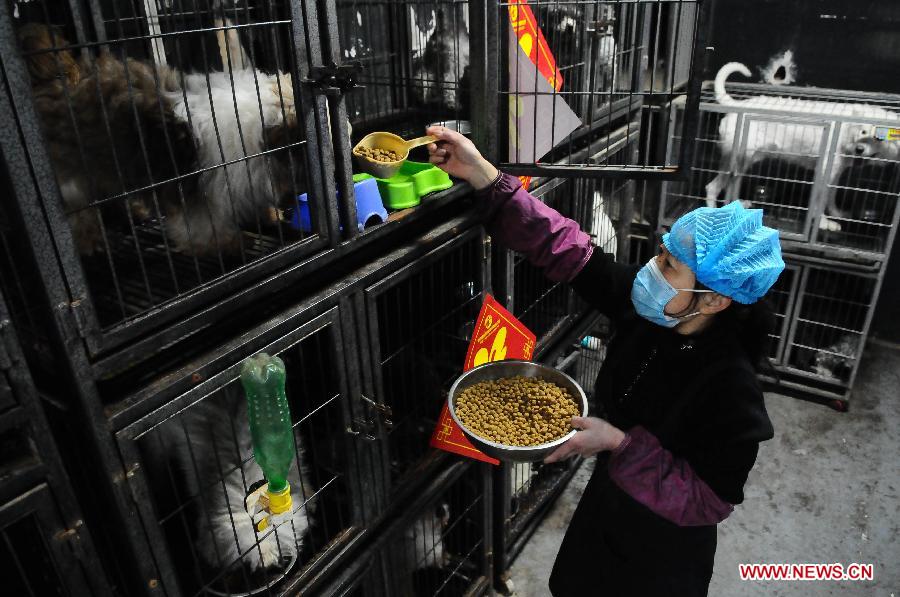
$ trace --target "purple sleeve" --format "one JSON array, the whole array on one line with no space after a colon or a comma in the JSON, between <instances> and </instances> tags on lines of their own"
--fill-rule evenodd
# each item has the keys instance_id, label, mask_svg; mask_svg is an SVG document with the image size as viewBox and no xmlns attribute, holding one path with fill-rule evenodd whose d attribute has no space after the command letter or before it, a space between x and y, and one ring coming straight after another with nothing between
<instances>
[{"instance_id":1,"label":"purple sleeve","mask_svg":"<svg viewBox=\"0 0 900 597\"><path fill-rule=\"evenodd\" d=\"M484 200L487 212L486 227L489 234L505 247L524 254L530 263L543 270L545 275L554 282L569 282L580 272L590 257L593 250L589 235L580 230L578 223L562 215L528 193L516 177L502 173L494 184L478 193Z\"/></svg>"},{"instance_id":2,"label":"purple sleeve","mask_svg":"<svg viewBox=\"0 0 900 597\"><path fill-rule=\"evenodd\" d=\"M621 444L612 452L608 467L610 477L618 487L658 515L680 526L712 525L721 522L733 511L733 506L719 498L715 492L699 477L685 460L674 457L672 453L662 447L656 437L642 427L638 426L630 430Z\"/></svg>"}]
</instances>

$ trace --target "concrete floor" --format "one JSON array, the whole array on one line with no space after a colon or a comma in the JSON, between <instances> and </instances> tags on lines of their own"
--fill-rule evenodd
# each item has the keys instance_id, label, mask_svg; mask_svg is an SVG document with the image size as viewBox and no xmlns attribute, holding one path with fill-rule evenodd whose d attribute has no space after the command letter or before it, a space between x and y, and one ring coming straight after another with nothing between
<instances>
[{"instance_id":1,"label":"concrete floor","mask_svg":"<svg viewBox=\"0 0 900 597\"><path fill-rule=\"evenodd\" d=\"M870 344L866 349L848 413L840 413L822 406L774 394L766 395L767 408L776 430L776 438L762 445L756 465L745 488L746 500L719 528L716 564L709 595L734 597L755 596L868 596L900 597L900 347ZM592 462L585 463L513 566L511 573L517 597L543 597L549 595L547 580L559 544L592 467ZM801 581L744 582L738 576L738 563L874 563L874 582Z\"/></svg>"}]
</instances>

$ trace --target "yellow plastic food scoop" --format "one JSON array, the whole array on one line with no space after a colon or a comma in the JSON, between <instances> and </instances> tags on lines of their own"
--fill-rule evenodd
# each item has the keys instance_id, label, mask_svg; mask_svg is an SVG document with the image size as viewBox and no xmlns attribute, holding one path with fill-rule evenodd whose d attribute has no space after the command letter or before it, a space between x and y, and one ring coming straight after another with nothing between
<instances>
[{"instance_id":1,"label":"yellow plastic food scoop","mask_svg":"<svg viewBox=\"0 0 900 597\"><path fill-rule=\"evenodd\" d=\"M413 139L408 141L394 134L386 132L374 132L363 138L352 150L358 166L366 172L378 178L386 179L394 176L409 156L409 151L414 148L436 142L438 138L429 135ZM384 162L359 154L358 150L363 148L388 150L398 155L399 159L395 161Z\"/></svg>"}]
</instances>

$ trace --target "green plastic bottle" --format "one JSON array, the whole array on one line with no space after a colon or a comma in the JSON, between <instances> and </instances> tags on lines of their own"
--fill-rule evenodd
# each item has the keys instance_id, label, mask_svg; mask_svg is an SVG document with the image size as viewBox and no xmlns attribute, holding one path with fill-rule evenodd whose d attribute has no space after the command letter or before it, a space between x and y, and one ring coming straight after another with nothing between
<instances>
[{"instance_id":1,"label":"green plastic bottle","mask_svg":"<svg viewBox=\"0 0 900 597\"><path fill-rule=\"evenodd\" d=\"M289 407L285 389L286 376L284 363L279 357L261 353L244 360L240 377L247 397L250 430L255 460L261 468L268 483L268 493L271 513L278 514L290 508L290 489L287 482L288 471L295 454L295 447Z\"/></svg>"}]
</instances>

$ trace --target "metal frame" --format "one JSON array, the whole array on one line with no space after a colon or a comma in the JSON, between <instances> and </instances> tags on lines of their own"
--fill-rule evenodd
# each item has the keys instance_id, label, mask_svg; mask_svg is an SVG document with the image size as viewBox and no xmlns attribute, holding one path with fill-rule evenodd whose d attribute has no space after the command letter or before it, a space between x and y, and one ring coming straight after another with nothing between
<instances>
[{"instance_id":1,"label":"metal frame","mask_svg":"<svg viewBox=\"0 0 900 597\"><path fill-rule=\"evenodd\" d=\"M71 232L62 210L54 175L44 148L38 120L32 106L31 84L18 50L8 13L2 20L0 35L4 48L4 79L12 94L3 121L18 122L23 132L21 159L10 149L4 152L11 173L33 169L39 190L35 193L16 194L23 211L42 214L25 224L34 245L40 234L31 230L48 226L54 240L54 259L48 251L39 262L69 295L69 306L81 342L85 343L96 377L116 374L177 341L196 334L260 297L261 292L274 294L312 273L386 239L399 237L402 231L421 223L468 192L464 184L431 197L418 209L361 234L357 231L347 131L343 72L331 64L340 53L334 0L325 3L325 14L319 15L314 2L293 1L290 24L294 33L292 44L299 70L293 78L295 95L299 98L298 116L306 133L307 165L313 214L320 213L312 236L168 300L154 305L147 313L104 329L100 324L83 265L71 239ZM333 197L340 188L342 199L336 208L324 198ZM321 32L306 23L329 23ZM337 171L337 187L328 172ZM83 34L79 34L79 43L88 43ZM172 33L159 33L156 41ZM337 117L330 120L329 111Z\"/></svg>"},{"instance_id":2,"label":"metal frame","mask_svg":"<svg viewBox=\"0 0 900 597\"><path fill-rule=\"evenodd\" d=\"M150 383L106 409L106 424L115 430L116 451L121 455L121 472L103 471L113 479L111 485L126 514L121 514L123 538L129 545L126 551L141 571L135 575L148 593L179 593L176 570L167 553L166 541L157 527L142 458L134 443L145 433L234 378L242 358L263 350L278 352L313 330L332 329L338 361L343 363L343 395L347 396L347 430L353 456L358 509L351 529L329 548L329 556L314 567L299 572L277 587L277 591L312 590L332 575L362 543L370 541L372 529L388 510L406 502L420 489L408 481L399 493L389 496L391 490L382 473L388 451L384 443L386 425L384 409L365 395L379 396L366 389L372 365L360 357L370 352L363 347L377 341L365 325L368 315L363 305L388 287L401 283L442 256L451 255L466 243L475 243L480 260L488 260L476 214L467 214L442 225L376 261L246 333L227 341L212 351L187 359L178 370L160 374ZM425 482L446 466L446 459L432 455L421 463L428 472L421 480ZM104 445L104 433L95 431L97 444ZM477 274L485 277L489 268L480 264ZM95 397L83 399L99 407L101 402Z\"/></svg>"},{"instance_id":3,"label":"metal frame","mask_svg":"<svg viewBox=\"0 0 900 597\"><path fill-rule=\"evenodd\" d=\"M632 76L629 90L622 93L628 97L616 102L598 118L594 113L590 122L562 141L546 160L537 164L511 163L504 154L506 147L496 147L496 158L503 170L516 175L550 177L614 177L645 180L669 180L683 176L692 162L693 146L693 132L696 128L701 82L699 75L690 76L687 86L687 117L683 123L683 130L691 132L691 138L685 139L677 166L666 161L664 165L629 162L623 165L575 164L574 160L563 160L566 154L570 155L586 143L590 154L603 145L602 138L626 116L649 109L653 110L658 101L644 102L643 98L660 96L663 104L676 97L674 75L669 78L670 88L667 93L644 89L643 62L650 59L646 56L637 55L631 58ZM499 37L498 68L489 73L487 84L497 98L495 103L500 140L508 137L508 102L503 101L509 87L507 68L508 54L509 19L503 14L499 14ZM699 9L694 11L695 25L691 55L691 73L701 73L705 59L707 30L712 0L700 0L685 2L681 0L666 0L666 3L682 7L686 4L695 4ZM610 3L623 9L630 8L641 15L634 20L629 51L640 52L649 45L653 17L651 8L660 9L661 2L619 2ZM576 91L559 93L583 93L591 95L608 95L615 92ZM504 13L508 3L502 1L498 3L500 13ZM531 2L531 6L553 5L553 3ZM654 48L654 59L658 58L660 48ZM661 29L658 25L654 33L658 37ZM651 72L651 80L655 80L655 67ZM624 32L619 33L620 41L624 41ZM492 79L489 75L497 73L498 79ZM569 165L562 165L559 160L568 161ZM680 39L676 25L675 37ZM661 19L657 14L657 26ZM672 66L668 70L672 74Z\"/></svg>"},{"instance_id":4,"label":"metal frame","mask_svg":"<svg viewBox=\"0 0 900 597\"><path fill-rule=\"evenodd\" d=\"M735 130L741 132L735 136L736 155L741 155L746 144L749 128L753 122L771 122L823 127L806 220L801 230L797 232L781 231L782 243L787 251L812 257L851 262L876 268L881 267L889 255L900 224L900 203L894 206L890 221L880 222L876 225L887 229L878 250L857 248L850 244L840 242L840 235L819 229L819 219L824 213L826 207L822 198L829 187L842 127L857 124L896 127L897 123L875 118L857 117L825 109L829 102L871 103L880 107L895 108L900 106L900 98L891 95L808 88L789 88L752 84L729 84L728 89L750 96L781 95L822 102L821 111L800 113L782 109L761 107L748 108L741 105L720 105L712 99L706 82L699 112L705 114L736 114ZM663 183L663 198L660 203L659 222L661 226L671 225L678 214L672 213L670 206L675 189L692 182L674 183ZM725 197L735 198L739 193L740 176L733 176ZM671 104L671 120L677 120L682 113L684 102L682 97ZM700 164L694 164L694 173L707 172ZM696 198L696 205L705 205L703 198ZM872 189L855 189L862 192L877 192ZM699 137L696 141L713 142ZM900 169L900 164L894 163L894 169ZM669 151L674 152L675 148L670 145Z\"/></svg>"},{"instance_id":5,"label":"metal frame","mask_svg":"<svg viewBox=\"0 0 900 597\"><path fill-rule=\"evenodd\" d=\"M444 545L442 549L450 560L445 566L431 568L436 585L448 581L462 568L458 559L460 555L466 555L461 564L475 564L479 575L473 578L466 588L444 586L438 594L478 597L491 593L493 567L496 560L492 551L492 524L495 507L492 503L492 473L490 465L469 460L442 458L442 467L427 485L399 510L385 519L385 523L373 534L372 541L320 594L359 597L392 597L396 595L411 595L408 585L399 585L407 590L397 592L398 581L409 576L409 564L396 556L410 538L404 536L408 530L430 514L436 504L455 492L458 487L464 483L481 490L480 505L473 513L474 502L468 505L466 514L471 514L470 521L478 521L476 531L482 536L469 554L450 553L454 545ZM458 528L460 512L450 503L449 520L441 532L443 543ZM425 597L428 593L415 593L417 597ZM425 543L426 552L431 549Z\"/></svg>"},{"instance_id":6,"label":"metal frame","mask_svg":"<svg viewBox=\"0 0 900 597\"><path fill-rule=\"evenodd\" d=\"M775 365L777 370L785 375L784 384L788 387L796 386L798 381L807 380L805 391L816 396L835 399L844 403L843 408L849 403L863 353L883 278L883 273L870 273L840 266L836 264L830 264L825 267L814 265L802 265L799 269L799 279L795 286L797 292L790 320L790 325L781 362ZM799 349L817 353L828 354L827 347L808 346L798 339L799 329L802 325L816 325L838 330L844 329L841 324L822 321L805 317L804 304L810 300L810 276L828 274L856 279L861 284L869 284L869 290L863 293L868 297L868 304L853 303L856 310L865 312L860 329L847 328L847 333L853 335L856 345L854 354L846 355L851 362L849 379L844 380L834 377L826 377L798 367L792 360L795 351ZM830 297L816 297L831 302L841 302L846 299ZM849 318L851 313L840 313L843 318ZM849 321L843 325L851 325Z\"/></svg>"},{"instance_id":7,"label":"metal frame","mask_svg":"<svg viewBox=\"0 0 900 597\"><path fill-rule=\"evenodd\" d=\"M73 493L54 441L10 320L2 294L0 294L0 426L0 435L8 436L4 444L8 450L15 446L10 440L15 433L18 445L29 457L8 453L3 456L17 461L6 462L0 496L0 530L11 566L18 572L18 581L25 583L20 589L32 593L39 590L32 586L32 581L56 579L56 587L43 583L43 590L97 594L110 594L110 584L96 551L91 533L85 526L80 507ZM6 535L8 530L16 524L27 524L30 518L34 526L16 537ZM14 572L5 581L10 591L16 576Z\"/></svg>"},{"instance_id":8,"label":"metal frame","mask_svg":"<svg viewBox=\"0 0 900 597\"><path fill-rule=\"evenodd\" d=\"M360 337L365 338L363 385L365 391L383 412L394 412L394 419L404 415L392 394L393 390L409 391L409 386L398 388L388 387L385 380L384 357L398 358L414 344L431 336L448 315L443 315L426 330L410 330L411 335L399 347L392 347L393 353L385 354L387 347L381 344L382 338L388 340L392 337L389 331L379 329L381 298L393 289L412 284L414 276L433 270L443 259L454 259L459 255L460 264L451 263L449 267L472 268L469 272L476 287L471 289L471 297L459 297L459 304L454 305L452 314L468 311L474 323L480 305L476 299L489 288L490 256L489 246L480 227L475 227L436 247L412 263L386 276L374 284L364 288L357 302L357 317ZM385 437L381 461L384 465L383 474L394 500L402 500L416 486L409 479L426 478L434 460L406 460L407 468L395 472L398 476L392 480L389 465L395 456L407 458L410 454L392 454L393 443ZM431 287L423 287L421 280L415 289L409 285L409 310L415 309L415 301L430 305L439 298L429 294L433 290L441 291L447 289L439 284L435 287L432 273ZM457 368L461 373L464 350L456 364L450 364L450 368ZM475 263L464 264L465 251L472 251L469 256ZM396 422L391 430L385 430L389 434L398 433ZM444 391L449 388L433 387L431 391ZM439 409L432 414L437 423ZM429 346L435 348L437 343L431 342ZM425 380L441 382L453 380ZM408 421L400 421L401 427ZM429 435L433 427L427 430Z\"/></svg>"},{"instance_id":9,"label":"metal frame","mask_svg":"<svg viewBox=\"0 0 900 597\"><path fill-rule=\"evenodd\" d=\"M335 305L322 314L298 325L286 333L281 332L285 326L279 327L279 334L266 334L267 342L261 346L243 346L223 353L212 365L220 370L203 376L203 380L188 391L166 402L164 406L143 417L116 434L119 447L129 471L127 478L143 527L150 536L154 560L158 562L162 587L169 595L181 594L175 566L170 559L166 540L161 533L148 482L145 463L137 444L142 437L180 412L192 406L237 379L243 359L261 351L274 354L288 352L310 336L324 334L332 352L330 356L339 386L338 402L343 418L340 429L351 429L361 410L350 389L351 383L344 369L346 347L353 347L353 340L343 336L340 309ZM351 518L328 545L325 553L317 554L313 563L298 570L276 588L279 593L311 590L336 565L359 538L364 522L374 516L374 507L369 491L364 489L369 483L356 453L357 448L347 434L342 451L348 459L346 481L347 499L353 507L350 513ZM316 495L325 488L304 489L315 493L307 499L313 502L321 498ZM293 319L303 320L303 312Z\"/></svg>"},{"instance_id":10,"label":"metal frame","mask_svg":"<svg viewBox=\"0 0 900 597\"><path fill-rule=\"evenodd\" d=\"M771 338L775 343L770 355L771 362L776 366L783 365L785 349L788 343L788 332L790 328L794 311L802 269L799 265L788 262L784 271L769 293L768 298L773 304L773 308L776 318L780 322Z\"/></svg>"}]
</instances>

